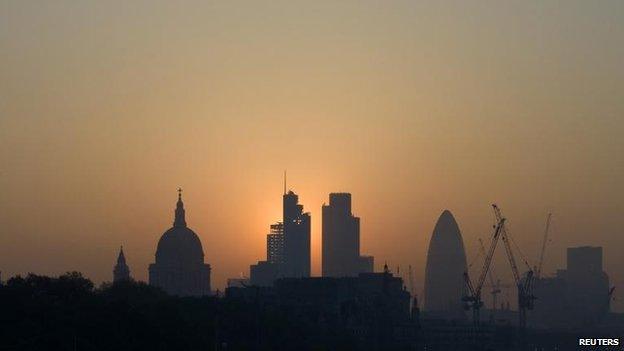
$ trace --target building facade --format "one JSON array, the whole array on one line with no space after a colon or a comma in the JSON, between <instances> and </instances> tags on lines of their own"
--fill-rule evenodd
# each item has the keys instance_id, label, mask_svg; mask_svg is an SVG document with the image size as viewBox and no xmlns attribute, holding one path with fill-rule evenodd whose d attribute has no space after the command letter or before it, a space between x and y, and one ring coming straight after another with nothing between
<instances>
[{"instance_id":1,"label":"building facade","mask_svg":"<svg viewBox=\"0 0 624 351\"><path fill-rule=\"evenodd\" d=\"M281 265L284 263L284 227L282 221L274 224L270 225L270 231L267 237L267 261L274 264Z\"/></svg>"}]
</instances>

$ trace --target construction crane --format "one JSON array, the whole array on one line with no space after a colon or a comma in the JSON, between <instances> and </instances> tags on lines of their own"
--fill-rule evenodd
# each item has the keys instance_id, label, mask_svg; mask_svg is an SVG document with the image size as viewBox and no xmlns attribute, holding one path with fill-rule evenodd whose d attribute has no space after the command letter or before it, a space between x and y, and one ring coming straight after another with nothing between
<instances>
[{"instance_id":1,"label":"construction crane","mask_svg":"<svg viewBox=\"0 0 624 351\"><path fill-rule=\"evenodd\" d=\"M543 237L543 241L540 256L538 265L535 274L536 278L540 279L541 275L541 272L543 264L546 247L548 239L548 235L551 221L552 213L549 213L547 217L546 224Z\"/></svg>"},{"instance_id":2,"label":"construction crane","mask_svg":"<svg viewBox=\"0 0 624 351\"><path fill-rule=\"evenodd\" d=\"M525 277L522 277L519 272L511 245L511 239L505 225L504 218L499 208L496 204L492 205L496 218L499 222L502 220L501 236L504 244L508 260L510 264L515 282L517 287L518 295L518 303L519 325L520 329L523 334L526 329L527 310L533 310L534 302L535 297L532 293L532 285L534 273L526 259L523 260L528 269Z\"/></svg>"},{"instance_id":3,"label":"construction crane","mask_svg":"<svg viewBox=\"0 0 624 351\"><path fill-rule=\"evenodd\" d=\"M489 277L490 286L488 286L492 289L490 293L492 297L492 310L495 311L497 307L497 294L501 293L500 284L500 280L496 280L494 277L494 270L492 266L489 270L488 279ZM478 239L480 245L480 249L483 256L486 257L486 253L482 238Z\"/></svg>"},{"instance_id":4,"label":"construction crane","mask_svg":"<svg viewBox=\"0 0 624 351\"><path fill-rule=\"evenodd\" d=\"M476 327L480 324L480 309L483 305L481 298L481 292L487 275L490 268L492 259L498 242L500 237L505 219L501 218L495 228L495 230L490 243L490 246L484 259L484 263L478 279L476 285L473 285L469 276L468 271L464 272L464 277L468 294L462 298L465 304L465 309L472 309L473 313L473 321Z\"/></svg>"}]
</instances>

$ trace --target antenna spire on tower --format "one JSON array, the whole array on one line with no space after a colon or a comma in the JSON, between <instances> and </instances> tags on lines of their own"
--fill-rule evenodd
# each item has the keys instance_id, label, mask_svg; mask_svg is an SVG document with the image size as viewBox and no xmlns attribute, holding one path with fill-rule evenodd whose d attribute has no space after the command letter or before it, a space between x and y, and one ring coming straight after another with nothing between
<instances>
[{"instance_id":1,"label":"antenna spire on tower","mask_svg":"<svg viewBox=\"0 0 624 351\"><path fill-rule=\"evenodd\" d=\"M178 188L178 200L176 204L176 207L174 221L174 226L182 226L186 227L184 205L181 198L182 190L181 188Z\"/></svg>"},{"instance_id":2,"label":"antenna spire on tower","mask_svg":"<svg viewBox=\"0 0 624 351\"><path fill-rule=\"evenodd\" d=\"M287 192L287 170L284 170L284 189L283 194L285 195Z\"/></svg>"}]
</instances>

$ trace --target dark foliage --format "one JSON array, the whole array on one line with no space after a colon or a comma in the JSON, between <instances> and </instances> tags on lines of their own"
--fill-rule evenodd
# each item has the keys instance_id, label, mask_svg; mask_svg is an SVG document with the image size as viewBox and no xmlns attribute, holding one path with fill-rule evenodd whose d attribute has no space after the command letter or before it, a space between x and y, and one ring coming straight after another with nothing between
<instances>
[{"instance_id":1,"label":"dark foliage","mask_svg":"<svg viewBox=\"0 0 624 351\"><path fill-rule=\"evenodd\" d=\"M33 275L11 278L0 290L0 350L205 350L214 348L214 324L215 300L210 298L194 299L181 299L169 297L160 290L142 283L130 282L103 285L100 289L94 289L93 283L74 271L56 278Z\"/></svg>"},{"instance_id":2,"label":"dark foliage","mask_svg":"<svg viewBox=\"0 0 624 351\"><path fill-rule=\"evenodd\" d=\"M169 296L157 288L138 282L130 281L112 284L108 283L97 288L79 273L73 272L55 278L31 274L26 277L14 277L0 287L0 350L183 350L347 350L352 348L350 339L334 328L321 328L314 321L277 308L234 299L200 298L180 298Z\"/></svg>"}]
</instances>

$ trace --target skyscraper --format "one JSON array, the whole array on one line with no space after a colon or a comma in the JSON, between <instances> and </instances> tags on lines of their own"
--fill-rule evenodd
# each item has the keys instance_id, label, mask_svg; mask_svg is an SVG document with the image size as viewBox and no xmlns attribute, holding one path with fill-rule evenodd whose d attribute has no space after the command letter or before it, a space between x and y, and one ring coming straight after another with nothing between
<instances>
[{"instance_id":1,"label":"skyscraper","mask_svg":"<svg viewBox=\"0 0 624 351\"><path fill-rule=\"evenodd\" d=\"M310 213L303 213L303 205L298 203L298 197L293 191L289 191L283 195L283 219L284 241L284 263L280 275L286 277L309 277L311 268L311 232Z\"/></svg>"},{"instance_id":2,"label":"skyscraper","mask_svg":"<svg viewBox=\"0 0 624 351\"><path fill-rule=\"evenodd\" d=\"M425 301L424 308L427 313L450 318L463 316L462 299L464 292L465 283L463 275L467 268L466 257L461 233L457 223L450 211L444 210L434 228L428 250L425 277Z\"/></svg>"},{"instance_id":3,"label":"skyscraper","mask_svg":"<svg viewBox=\"0 0 624 351\"><path fill-rule=\"evenodd\" d=\"M113 273L113 282L127 281L130 280L130 269L126 263L125 256L123 251L123 247L120 247L120 251L118 255L117 262L114 268Z\"/></svg>"},{"instance_id":4,"label":"skyscraper","mask_svg":"<svg viewBox=\"0 0 624 351\"><path fill-rule=\"evenodd\" d=\"M372 271L372 257L368 256L364 257L360 257L360 219L352 214L351 209L351 194L347 193L331 193L329 196L329 205L322 205L322 275L325 277L335 277L356 276L360 273L368 272Z\"/></svg>"},{"instance_id":5,"label":"skyscraper","mask_svg":"<svg viewBox=\"0 0 624 351\"><path fill-rule=\"evenodd\" d=\"M179 189L173 226L164 233L158 243L154 263L149 265L149 284L160 287L169 294L181 296L200 296L210 294L210 277L211 269L210 265L204 263L204 254L200 239L187 225L185 218L185 211L181 196L181 189Z\"/></svg>"}]
</instances>

